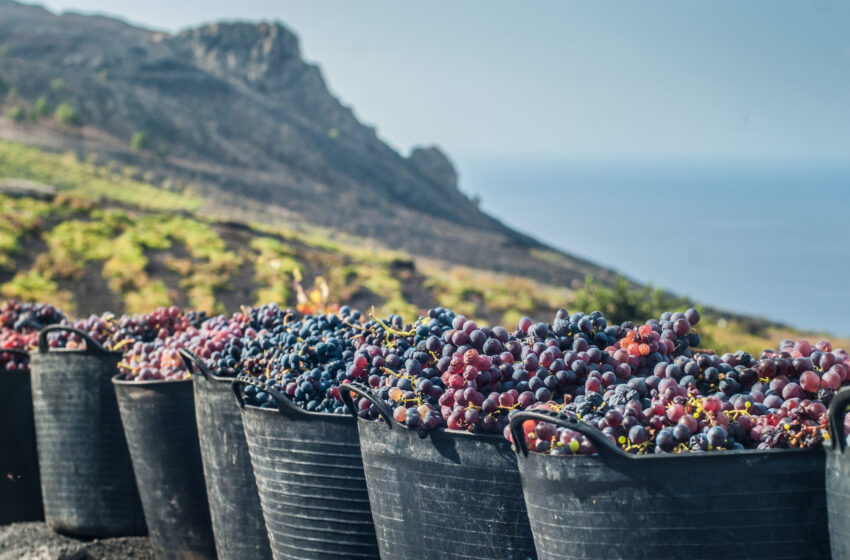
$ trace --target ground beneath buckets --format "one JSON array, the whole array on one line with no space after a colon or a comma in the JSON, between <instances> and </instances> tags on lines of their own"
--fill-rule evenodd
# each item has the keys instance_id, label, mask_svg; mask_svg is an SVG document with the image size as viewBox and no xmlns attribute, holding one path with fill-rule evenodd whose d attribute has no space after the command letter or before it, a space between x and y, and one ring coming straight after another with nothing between
<instances>
[{"instance_id":1,"label":"ground beneath buckets","mask_svg":"<svg viewBox=\"0 0 850 560\"><path fill-rule=\"evenodd\" d=\"M42 522L29 522L0 526L0 560L116 560L120 559L147 560L155 560L146 537L130 537L83 540L56 534Z\"/></svg>"}]
</instances>

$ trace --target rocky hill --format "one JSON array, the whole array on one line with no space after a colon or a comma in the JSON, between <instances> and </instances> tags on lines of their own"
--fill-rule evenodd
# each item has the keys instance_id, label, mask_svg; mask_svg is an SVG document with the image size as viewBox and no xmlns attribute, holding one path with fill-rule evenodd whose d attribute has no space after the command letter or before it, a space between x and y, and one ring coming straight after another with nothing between
<instances>
[{"instance_id":1,"label":"rocky hill","mask_svg":"<svg viewBox=\"0 0 850 560\"><path fill-rule=\"evenodd\" d=\"M318 67L303 61L296 35L280 23L215 23L173 35L135 27L114 19L68 14L57 15L40 7L0 0L0 74L6 94L0 137L107 161L116 160L143 168L152 182L187 186L205 199L203 210L257 223L304 222L371 238L386 246L470 267L523 274L540 281L574 287L589 274L608 284L615 277L610 271L556 251L509 228L483 212L458 189L457 174L449 159L437 147L417 148L406 158L385 144L329 92Z\"/></svg>"}]
</instances>

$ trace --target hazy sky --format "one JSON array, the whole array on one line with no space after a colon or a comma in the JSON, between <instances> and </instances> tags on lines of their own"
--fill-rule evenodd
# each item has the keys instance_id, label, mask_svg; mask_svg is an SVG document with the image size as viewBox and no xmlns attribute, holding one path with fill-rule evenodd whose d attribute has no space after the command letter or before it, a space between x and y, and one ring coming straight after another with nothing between
<instances>
[{"instance_id":1,"label":"hazy sky","mask_svg":"<svg viewBox=\"0 0 850 560\"><path fill-rule=\"evenodd\" d=\"M49 0L44 4L53 9L116 14L130 21L172 31L222 18L281 20L299 33L306 58L319 63L332 90L365 122L376 126L381 137L406 154L412 145L437 143L458 159L486 157L652 157L850 159L850 2L769 0L761 1L522 2L483 0L408 2L393 0L350 1L196 0Z\"/></svg>"}]
</instances>

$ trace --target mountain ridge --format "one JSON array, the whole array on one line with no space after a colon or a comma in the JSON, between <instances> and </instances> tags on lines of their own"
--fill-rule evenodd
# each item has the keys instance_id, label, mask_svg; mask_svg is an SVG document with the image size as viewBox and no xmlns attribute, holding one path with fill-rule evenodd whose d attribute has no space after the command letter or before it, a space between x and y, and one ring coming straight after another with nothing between
<instances>
[{"instance_id":1,"label":"mountain ridge","mask_svg":"<svg viewBox=\"0 0 850 560\"><path fill-rule=\"evenodd\" d=\"M318 66L303 60L297 35L281 23L216 22L173 34L141 28L112 18L68 13L57 15L41 7L6 0L0 3L0 74L17 96L4 105L18 104L30 114L41 97L51 110L64 102L78 112L83 127L59 126L49 118L20 122L0 118L0 137L56 150L72 150L138 166L161 179L190 185L221 211L256 212L256 221L270 223L282 216L375 239L418 255L497 272L520 273L537 280L576 288L588 274L607 284L614 280L615 272L556 250L505 225L483 212L458 187L457 173L446 154L434 146L413 149L406 158L386 144L329 91ZM129 139L142 134L149 148L133 151Z\"/></svg>"}]
</instances>

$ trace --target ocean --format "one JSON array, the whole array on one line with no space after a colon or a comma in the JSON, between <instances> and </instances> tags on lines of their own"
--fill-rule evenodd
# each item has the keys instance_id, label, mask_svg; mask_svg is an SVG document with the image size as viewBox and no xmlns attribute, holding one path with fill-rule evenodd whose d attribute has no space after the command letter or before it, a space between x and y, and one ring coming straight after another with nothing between
<instances>
[{"instance_id":1,"label":"ocean","mask_svg":"<svg viewBox=\"0 0 850 560\"><path fill-rule=\"evenodd\" d=\"M801 329L824 331L850 337L850 163L817 165L782 162L648 162L592 160L519 160L471 157L458 159L461 189L481 196L482 208L505 223L558 248L616 270L633 279L658 286L718 308L773 319Z\"/></svg>"}]
</instances>

